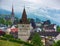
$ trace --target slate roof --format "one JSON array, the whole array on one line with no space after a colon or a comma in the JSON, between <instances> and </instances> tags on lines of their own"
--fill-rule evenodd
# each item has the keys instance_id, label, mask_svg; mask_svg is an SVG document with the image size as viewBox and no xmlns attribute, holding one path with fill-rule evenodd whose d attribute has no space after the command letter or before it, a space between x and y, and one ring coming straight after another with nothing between
<instances>
[{"instance_id":1,"label":"slate roof","mask_svg":"<svg viewBox=\"0 0 60 46\"><path fill-rule=\"evenodd\" d=\"M40 35L45 36L52 36L56 37L60 32L38 32Z\"/></svg>"},{"instance_id":2,"label":"slate roof","mask_svg":"<svg viewBox=\"0 0 60 46\"><path fill-rule=\"evenodd\" d=\"M54 29L55 24L50 24L50 25L43 27L49 29Z\"/></svg>"},{"instance_id":3,"label":"slate roof","mask_svg":"<svg viewBox=\"0 0 60 46\"><path fill-rule=\"evenodd\" d=\"M40 36L51 36L55 37L60 34L60 32L37 32ZM31 39L35 33L35 32L31 32L31 34L28 40L32 40Z\"/></svg>"}]
</instances>

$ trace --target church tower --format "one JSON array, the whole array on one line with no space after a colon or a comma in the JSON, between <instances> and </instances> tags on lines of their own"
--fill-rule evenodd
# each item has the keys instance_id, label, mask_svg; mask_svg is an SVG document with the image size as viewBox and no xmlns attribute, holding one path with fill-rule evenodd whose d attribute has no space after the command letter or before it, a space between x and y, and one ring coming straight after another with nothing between
<instances>
[{"instance_id":1,"label":"church tower","mask_svg":"<svg viewBox=\"0 0 60 46\"><path fill-rule=\"evenodd\" d=\"M20 23L25 24L27 24L28 23L27 16L25 9L25 7L22 14L22 17L20 21Z\"/></svg>"},{"instance_id":2,"label":"church tower","mask_svg":"<svg viewBox=\"0 0 60 46\"><path fill-rule=\"evenodd\" d=\"M30 35L30 30L32 29L30 23L28 23L27 19L27 15L25 9L25 7L23 11L22 17L19 24L18 25L18 38L19 38L24 41L27 41Z\"/></svg>"},{"instance_id":3,"label":"church tower","mask_svg":"<svg viewBox=\"0 0 60 46\"><path fill-rule=\"evenodd\" d=\"M13 5L12 6L12 14L11 12L12 16L14 16L14 12Z\"/></svg>"},{"instance_id":4,"label":"church tower","mask_svg":"<svg viewBox=\"0 0 60 46\"><path fill-rule=\"evenodd\" d=\"M11 19L12 24L14 24L14 13L13 4L12 7Z\"/></svg>"},{"instance_id":5,"label":"church tower","mask_svg":"<svg viewBox=\"0 0 60 46\"><path fill-rule=\"evenodd\" d=\"M25 8L24 8L22 16L22 23L27 24L28 20L27 22L27 17L26 13Z\"/></svg>"}]
</instances>

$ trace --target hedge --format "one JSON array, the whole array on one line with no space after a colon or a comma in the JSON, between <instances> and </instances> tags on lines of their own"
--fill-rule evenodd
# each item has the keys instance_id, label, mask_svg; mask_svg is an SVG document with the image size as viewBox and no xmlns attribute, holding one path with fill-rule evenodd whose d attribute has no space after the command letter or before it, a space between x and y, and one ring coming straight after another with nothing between
<instances>
[{"instance_id":1,"label":"hedge","mask_svg":"<svg viewBox=\"0 0 60 46\"><path fill-rule=\"evenodd\" d=\"M18 39L11 38L7 39L7 37L0 37L0 40L8 40L9 41L18 43L23 44L27 46L33 46L33 45L26 42L22 41Z\"/></svg>"}]
</instances>

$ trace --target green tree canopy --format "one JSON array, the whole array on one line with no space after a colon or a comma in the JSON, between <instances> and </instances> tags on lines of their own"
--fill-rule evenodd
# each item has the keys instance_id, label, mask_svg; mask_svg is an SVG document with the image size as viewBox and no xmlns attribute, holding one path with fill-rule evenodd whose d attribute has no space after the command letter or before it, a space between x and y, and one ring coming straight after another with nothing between
<instances>
[{"instance_id":1,"label":"green tree canopy","mask_svg":"<svg viewBox=\"0 0 60 46\"><path fill-rule=\"evenodd\" d=\"M60 46L60 40L58 41L57 42L52 45L54 46Z\"/></svg>"},{"instance_id":2,"label":"green tree canopy","mask_svg":"<svg viewBox=\"0 0 60 46\"><path fill-rule=\"evenodd\" d=\"M7 26L12 24L11 21L12 20L5 20L5 25L7 25Z\"/></svg>"},{"instance_id":3,"label":"green tree canopy","mask_svg":"<svg viewBox=\"0 0 60 46\"><path fill-rule=\"evenodd\" d=\"M32 39L32 41L31 41L34 46L43 46L43 43L42 43L40 35L37 33L35 33Z\"/></svg>"},{"instance_id":4,"label":"green tree canopy","mask_svg":"<svg viewBox=\"0 0 60 46\"><path fill-rule=\"evenodd\" d=\"M6 21L2 18L0 18L0 24L4 24L5 22Z\"/></svg>"},{"instance_id":5,"label":"green tree canopy","mask_svg":"<svg viewBox=\"0 0 60 46\"><path fill-rule=\"evenodd\" d=\"M11 21L12 20L5 20L4 18L0 18L0 24L3 24L7 25L7 26L12 24Z\"/></svg>"},{"instance_id":6,"label":"green tree canopy","mask_svg":"<svg viewBox=\"0 0 60 46\"><path fill-rule=\"evenodd\" d=\"M60 26L57 26L57 32L60 32Z\"/></svg>"}]
</instances>

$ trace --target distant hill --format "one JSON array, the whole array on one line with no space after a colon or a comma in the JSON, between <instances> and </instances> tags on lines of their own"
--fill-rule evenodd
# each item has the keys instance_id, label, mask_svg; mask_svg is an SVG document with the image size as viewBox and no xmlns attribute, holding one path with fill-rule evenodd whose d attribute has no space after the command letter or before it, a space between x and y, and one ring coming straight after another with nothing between
<instances>
[{"instance_id":1,"label":"distant hill","mask_svg":"<svg viewBox=\"0 0 60 46\"><path fill-rule=\"evenodd\" d=\"M43 12L47 12L44 10L43 9L40 9L40 12L39 12L40 14L37 15L33 13L27 13L27 16L28 18L32 18L35 19L36 22L36 18L37 18L42 21L50 20L53 23L58 25L60 25L60 22L58 22L57 18L56 20L54 20L54 16L53 15L49 15ZM2 16L2 15L11 15L11 12L3 9L0 9L0 16ZM15 17L18 17L20 19L22 15L22 13L20 12L15 13ZM48 9L47 11L50 12L52 11ZM52 14L52 13L49 13ZM1 15L1 14L3 14ZM53 10L52 10L53 11ZM37 20L38 21L38 20Z\"/></svg>"},{"instance_id":2,"label":"distant hill","mask_svg":"<svg viewBox=\"0 0 60 46\"><path fill-rule=\"evenodd\" d=\"M4 9L0 9L0 14L11 14L11 12Z\"/></svg>"}]
</instances>

